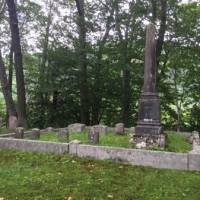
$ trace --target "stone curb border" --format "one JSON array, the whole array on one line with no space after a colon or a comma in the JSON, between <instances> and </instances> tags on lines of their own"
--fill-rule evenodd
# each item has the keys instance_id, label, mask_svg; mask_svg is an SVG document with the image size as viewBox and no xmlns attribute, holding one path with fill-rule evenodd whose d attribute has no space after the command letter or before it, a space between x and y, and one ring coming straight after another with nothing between
<instances>
[{"instance_id":1,"label":"stone curb border","mask_svg":"<svg viewBox=\"0 0 200 200\"><path fill-rule=\"evenodd\" d=\"M99 160L112 160L117 162L128 163L134 165L144 166L148 166L156 168L170 169L187 170L193 170L200 171L200 154L192 153L193 152L187 153L177 153L157 151L140 150L136 149L131 149L111 147L98 146L86 145L81 144L77 141L73 141L69 143L58 143L54 142L36 141L23 139L0 138L0 149L10 149L27 151L40 152L47 152L59 154L63 154L68 153L80 157L88 157Z\"/></svg>"}]
</instances>

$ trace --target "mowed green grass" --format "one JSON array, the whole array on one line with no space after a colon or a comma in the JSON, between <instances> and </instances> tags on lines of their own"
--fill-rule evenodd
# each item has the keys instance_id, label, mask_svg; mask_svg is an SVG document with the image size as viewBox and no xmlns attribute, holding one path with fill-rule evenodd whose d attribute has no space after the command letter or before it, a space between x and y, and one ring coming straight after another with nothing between
<instances>
[{"instance_id":1,"label":"mowed green grass","mask_svg":"<svg viewBox=\"0 0 200 200\"><path fill-rule=\"evenodd\" d=\"M200 200L200 172L191 172L171 170L162 170L145 167L136 167L128 165L117 164L109 161L95 161L87 159L82 159L66 155L60 156L49 154L42 154L5 150L0 152L0 197L4 197L7 200L13 200L17 199L22 200L63 200L71 196L73 200L105 200L109 199L122 200Z\"/></svg>"},{"instance_id":2,"label":"mowed green grass","mask_svg":"<svg viewBox=\"0 0 200 200\"><path fill-rule=\"evenodd\" d=\"M100 137L100 141L99 145L106 146L122 147L127 148L131 147L131 145L129 143L130 136L128 134L123 136L112 134L114 133L111 133L107 134L101 134ZM78 140L82 142L84 144L88 144L88 133L86 132L82 132L84 133L70 133L69 141L70 139L70 141L74 140ZM49 133L47 134L42 134L40 138L40 140L47 141L51 141L58 142L58 138L56 133Z\"/></svg>"},{"instance_id":3,"label":"mowed green grass","mask_svg":"<svg viewBox=\"0 0 200 200\"><path fill-rule=\"evenodd\" d=\"M167 143L165 151L174 152L184 153L188 152L192 150L192 145L188 143L188 142L185 136L183 135L170 132L168 133L167 134ZM100 141L99 145L102 146L122 147L127 148L132 148L134 147L129 144L130 136L127 134L123 136L114 134L115 133L110 133L108 134L104 134L100 135ZM88 133L86 132L82 132L84 133L71 133L70 136L69 140L71 141L76 139L81 141L84 144L88 144ZM41 135L40 141L41 140L46 141L51 141L58 142L58 138L56 133L50 133ZM160 149L156 147L152 150L160 150Z\"/></svg>"}]
</instances>

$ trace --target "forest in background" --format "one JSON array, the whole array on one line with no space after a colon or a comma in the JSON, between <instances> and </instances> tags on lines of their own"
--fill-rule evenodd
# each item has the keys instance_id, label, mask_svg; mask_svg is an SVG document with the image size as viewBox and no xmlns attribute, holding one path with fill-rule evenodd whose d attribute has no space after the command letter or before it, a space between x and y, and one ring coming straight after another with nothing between
<instances>
[{"instance_id":1,"label":"forest in background","mask_svg":"<svg viewBox=\"0 0 200 200\"><path fill-rule=\"evenodd\" d=\"M166 129L183 130L200 130L200 15L200 4L196 2L183 3L179 0L72 0L42 0L38 1L26 0L0 0L0 30L1 34L0 41L1 54L0 59L0 80L2 88L2 96L0 104L0 116L3 117L4 123L11 126L13 122L13 115L18 120L17 125L28 127L63 127L71 123L80 122L90 125L102 123L111 126L119 122L124 122L126 127L135 126L137 121L138 103L143 83L144 63L145 31L147 23L155 23L157 30L157 88L161 101L161 109L162 123Z\"/></svg>"}]
</instances>

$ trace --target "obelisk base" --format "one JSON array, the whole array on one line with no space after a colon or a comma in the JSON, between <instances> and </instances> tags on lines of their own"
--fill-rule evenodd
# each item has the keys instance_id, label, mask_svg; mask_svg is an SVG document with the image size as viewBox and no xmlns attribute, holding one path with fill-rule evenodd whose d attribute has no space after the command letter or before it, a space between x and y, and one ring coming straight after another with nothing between
<instances>
[{"instance_id":1,"label":"obelisk base","mask_svg":"<svg viewBox=\"0 0 200 200\"><path fill-rule=\"evenodd\" d=\"M163 134L161 134L154 137L155 136L142 136L134 135L132 140L131 144L135 146L135 148L140 149L150 149L152 150L157 149L164 150L166 142L166 136Z\"/></svg>"},{"instance_id":2,"label":"obelisk base","mask_svg":"<svg viewBox=\"0 0 200 200\"><path fill-rule=\"evenodd\" d=\"M136 148L152 148L155 146L157 146L161 148L164 148L165 144L165 136L163 132L163 129L160 122L160 101L158 95L155 93L143 93L139 101L139 109L137 126L135 128L135 134L133 140L134 145L135 144Z\"/></svg>"}]
</instances>

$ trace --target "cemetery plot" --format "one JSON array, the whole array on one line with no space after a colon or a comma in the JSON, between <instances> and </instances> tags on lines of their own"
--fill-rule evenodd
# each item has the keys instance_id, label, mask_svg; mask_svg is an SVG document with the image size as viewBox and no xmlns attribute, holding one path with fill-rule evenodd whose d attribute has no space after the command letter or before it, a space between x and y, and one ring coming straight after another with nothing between
<instances>
[{"instance_id":1,"label":"cemetery plot","mask_svg":"<svg viewBox=\"0 0 200 200\"><path fill-rule=\"evenodd\" d=\"M166 135L167 135L166 146L164 150L166 151L173 152L177 152L184 153L188 152L192 150L192 145L189 141L187 136L183 134L169 131ZM95 144L93 145L107 146L116 147L131 148L135 148L135 146L130 144L130 139L132 136L127 133L123 135L119 135L115 133L111 132L110 133L104 134L100 134L99 139L99 144ZM67 143L74 140L79 140L83 144L91 144L88 137L88 131L83 131L85 132L73 132L69 133L69 140L61 141ZM55 132L48 132L50 133L41 134L40 139L40 140L44 141L48 141L59 142L59 134ZM153 146L155 147L150 150L162 150L157 146Z\"/></svg>"}]
</instances>

